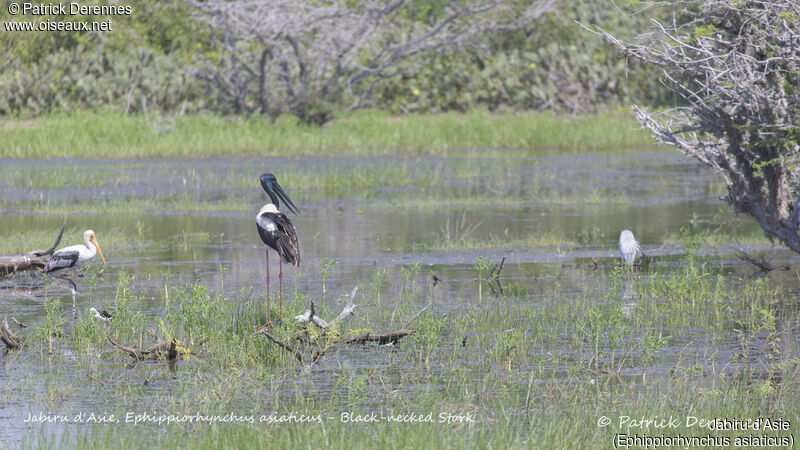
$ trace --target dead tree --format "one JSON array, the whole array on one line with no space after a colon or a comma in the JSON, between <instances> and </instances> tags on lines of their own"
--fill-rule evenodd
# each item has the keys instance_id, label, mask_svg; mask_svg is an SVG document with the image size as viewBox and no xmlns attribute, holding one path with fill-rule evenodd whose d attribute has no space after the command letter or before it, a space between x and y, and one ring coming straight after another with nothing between
<instances>
[{"instance_id":1,"label":"dead tree","mask_svg":"<svg viewBox=\"0 0 800 450\"><path fill-rule=\"evenodd\" d=\"M61 228L53 245L48 250L37 250L31 251L23 255L7 256L0 256L0 275L8 275L19 271L34 270L40 270L44 268L46 261L43 256L51 255L59 244L63 234L66 224L62 224Z\"/></svg>"},{"instance_id":2,"label":"dead tree","mask_svg":"<svg viewBox=\"0 0 800 450\"><path fill-rule=\"evenodd\" d=\"M350 295L347 303L338 316L329 323L315 314L315 306L312 300L310 307L304 314L296 316L295 319L298 323L312 323L322 330L326 333L332 330L342 321L349 316L354 314L354 310L358 306L354 304L354 299L359 287L355 287L352 291Z\"/></svg>"},{"instance_id":3,"label":"dead tree","mask_svg":"<svg viewBox=\"0 0 800 450\"><path fill-rule=\"evenodd\" d=\"M728 192L724 199L738 211L754 217L769 238L776 238L796 252L800 252L800 170L798 158L800 151L800 19L800 4L795 0L713 0L668 3L675 9L673 22L665 25L654 20L652 33L640 36L637 42L625 42L600 29L605 38L628 56L659 67L665 84L678 97L680 106L658 113L651 113L641 107L634 107L636 118L662 142L673 146L713 168L726 183Z\"/></svg>"},{"instance_id":4,"label":"dead tree","mask_svg":"<svg viewBox=\"0 0 800 450\"><path fill-rule=\"evenodd\" d=\"M419 311L399 329L387 333L375 334L369 332L356 335L344 336L336 332L337 325L347 317L354 314L353 312L357 306L353 301L357 291L357 287L351 292L348 302L337 317L328 322L316 315L313 302L305 313L295 317L298 323L311 323L322 331L318 338L312 338L306 329L291 336L287 340L283 340L271 334L267 328L263 326L254 332L253 336L262 335L281 348L288 352L302 364L306 359L310 362L305 366L305 370L310 369L323 356L330 350L338 346L348 344L361 344L371 342L376 342L382 345L387 344L394 344L402 338L411 335L417 331L410 327L422 314L430 308L431 303L429 303ZM305 358L304 350L310 354Z\"/></svg>"},{"instance_id":5,"label":"dead tree","mask_svg":"<svg viewBox=\"0 0 800 450\"><path fill-rule=\"evenodd\" d=\"M523 27L552 9L555 0L535 0L523 8L515 8L513 0L482 0L454 1L431 23L409 20L403 10L414 7L407 0L335 0L323 2L296 0L276 0L265 2L258 0L184 0L198 11L201 20L208 24L220 54L217 61L204 60L205 68L195 74L206 81L221 98L231 103L235 113L260 113L274 119L282 113L291 113L307 123L322 124L332 119L332 106L349 100L351 110L368 104L376 81L399 75L398 66L413 57L432 52L466 45L485 33Z\"/></svg>"}]
</instances>

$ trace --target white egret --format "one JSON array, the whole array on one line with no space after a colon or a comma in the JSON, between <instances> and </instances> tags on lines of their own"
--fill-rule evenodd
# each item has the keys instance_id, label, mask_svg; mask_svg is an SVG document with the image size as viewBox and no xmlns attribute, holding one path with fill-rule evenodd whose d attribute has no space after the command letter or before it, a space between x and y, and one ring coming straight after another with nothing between
<instances>
[{"instance_id":1,"label":"white egret","mask_svg":"<svg viewBox=\"0 0 800 450\"><path fill-rule=\"evenodd\" d=\"M619 250L624 263L629 265L633 265L637 256L643 254L639 244L636 240L632 232L626 229L621 232L619 240Z\"/></svg>"}]
</instances>

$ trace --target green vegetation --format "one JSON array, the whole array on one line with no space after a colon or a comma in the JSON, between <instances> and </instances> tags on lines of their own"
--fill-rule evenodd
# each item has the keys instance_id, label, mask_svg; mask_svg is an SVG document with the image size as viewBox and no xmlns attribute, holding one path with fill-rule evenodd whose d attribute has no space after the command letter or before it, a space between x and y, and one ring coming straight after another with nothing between
<instances>
[{"instance_id":1,"label":"green vegetation","mask_svg":"<svg viewBox=\"0 0 800 450\"><path fill-rule=\"evenodd\" d=\"M8 230L0 231L0 255L23 253L34 250L42 250L50 248L56 238L57 228L49 231L38 229L24 231ZM144 236L132 229L128 231L117 229L105 229L97 232L97 238L102 249L106 252L131 248L133 246L142 247L145 243ZM85 230L81 230L77 229L65 229L59 247L78 244L83 244L83 234Z\"/></svg>"},{"instance_id":2,"label":"green vegetation","mask_svg":"<svg viewBox=\"0 0 800 450\"><path fill-rule=\"evenodd\" d=\"M556 10L519 30L495 31L478 38L477 45L432 55L423 53L404 62L391 77L378 81L367 103L395 113L418 112L466 111L474 108L584 112L643 100L649 104L669 103L652 67L631 66L601 38L576 23L613 30L625 38L644 31L650 17L670 17L662 8L649 8L646 14L628 14L610 9L604 0L583 0L556 5ZM113 21L113 32L101 33L9 32L0 33L0 48L4 49L0 71L0 115L21 114L30 117L62 111L104 108L127 114L193 114L211 111L227 115L237 109L226 98L226 92L196 76L197 72L224 61L226 55L215 43L215 35L190 6L179 0L137 0L130 15L104 16L69 16L69 21ZM396 21L401 30L432 23L442 17L449 1L408 1ZM312 111L341 112L353 103L346 89L337 89L327 97L304 99ZM15 20L60 21L59 16L16 16ZM630 12L640 9L638 1L621 6ZM529 2L514 2L509 5L520 12ZM13 0L0 0L0 9L5 13ZM94 0L93 5L118 5L110 0ZM240 49L248 48L248 42L241 42ZM245 85L242 76L234 84Z\"/></svg>"},{"instance_id":3,"label":"green vegetation","mask_svg":"<svg viewBox=\"0 0 800 450\"><path fill-rule=\"evenodd\" d=\"M95 413L114 414L124 422L126 413L253 416L254 423L141 424L79 425L76 433L54 434L39 426L24 440L25 447L82 446L90 448L172 446L190 439L197 448L212 448L239 441L245 447L310 445L402 448L437 445L441 448L457 446L564 447L588 448L599 442L611 442L616 433L633 433L620 418L676 417L679 423L664 434L691 436L726 436L731 440L754 434L751 430L714 431L685 423L687 418L800 420L798 359L786 350L791 341L781 324L792 320L797 300L764 279L733 280L718 273L717 260L686 255L680 269L633 275L619 268L602 272L595 280L607 285L608 294L597 296L591 288L575 296L562 293L557 285L536 296L507 297L473 286L461 299L423 314L416 323L417 334L401 340L395 349L368 347L356 352L329 352L316 364L334 379L327 382L308 372L289 354L263 338L249 336L264 319L263 299L246 292L226 299L198 281L180 285L165 277L159 297L164 311L157 318L144 315L144 299L132 291L133 278L121 273L116 295L102 306L114 308L115 318L107 325L82 312L68 333L58 300L47 300L47 321L28 335L29 348L8 355L6 365L11 374L31 363L29 353L45 355L53 364L40 370L50 381L43 387L25 380L10 392L9 401L43 401L52 410L72 416L71 401L83 391L102 391L109 405L125 404ZM363 290L355 302L362 307L342 327L344 335L398 328L435 293L414 280L426 275L414 264L402 270L402 278L389 286ZM162 336L178 338L182 360L172 369L163 364L140 363L134 377L115 377L130 358L109 346L106 335L127 345L148 346L147 327ZM382 416L432 413L433 423L343 423L342 413L368 415L372 412ZM289 318L305 309L311 299L295 292L284 307L284 325L272 332L284 340L301 329ZM258 421L294 413L320 417L321 423L270 423ZM474 423L438 423L442 414L469 416ZM316 313L330 318L337 312L329 298ZM482 258L468 268L477 276L485 275L488 266ZM786 437L789 432L761 430L756 435ZM602 416L612 419L607 427L596 425ZM158 429L156 441L142 438ZM73 371L60 371L61 364L69 364ZM378 270L375 280L385 280Z\"/></svg>"},{"instance_id":4,"label":"green vegetation","mask_svg":"<svg viewBox=\"0 0 800 450\"><path fill-rule=\"evenodd\" d=\"M520 153L548 151L616 151L653 145L652 138L644 131L638 130L632 118L626 113L585 116L573 118L544 113L495 114L479 111L463 114L417 115L397 117L375 111L364 111L340 118L322 128L305 126L287 117L273 124L262 118L235 119L207 116L184 116L177 118L169 130L161 130L155 121L146 117L115 114L78 113L7 121L1 124L0 158L88 157L92 158L179 157L219 155L328 155L333 154L392 155L401 150L408 154L452 155L465 150L475 154L492 154L507 149Z\"/></svg>"}]
</instances>

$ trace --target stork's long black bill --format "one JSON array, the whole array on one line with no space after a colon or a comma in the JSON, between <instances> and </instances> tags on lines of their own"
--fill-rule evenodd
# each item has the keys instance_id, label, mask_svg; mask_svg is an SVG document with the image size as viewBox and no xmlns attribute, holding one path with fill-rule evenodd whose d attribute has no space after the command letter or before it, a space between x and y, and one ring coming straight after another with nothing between
<instances>
[{"instance_id":1,"label":"stork's long black bill","mask_svg":"<svg viewBox=\"0 0 800 450\"><path fill-rule=\"evenodd\" d=\"M299 210L291 200L282 188L276 181L274 184L275 190L280 199L287 207L291 211L295 214L299 216Z\"/></svg>"}]
</instances>

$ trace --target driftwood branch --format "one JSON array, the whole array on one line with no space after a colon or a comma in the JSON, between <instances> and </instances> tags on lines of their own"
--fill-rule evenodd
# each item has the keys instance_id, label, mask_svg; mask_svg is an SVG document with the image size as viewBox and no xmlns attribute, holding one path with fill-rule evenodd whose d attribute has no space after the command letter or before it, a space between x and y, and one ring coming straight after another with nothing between
<instances>
[{"instance_id":1,"label":"driftwood branch","mask_svg":"<svg viewBox=\"0 0 800 450\"><path fill-rule=\"evenodd\" d=\"M430 302L420 310L408 321L400 329L390 332L382 334L378 334L366 333L349 338L344 341L344 343L358 343L377 342L381 345L387 344L389 343L394 344L400 339L416 332L411 326L423 313L429 309L432 304Z\"/></svg>"},{"instance_id":2,"label":"driftwood branch","mask_svg":"<svg viewBox=\"0 0 800 450\"><path fill-rule=\"evenodd\" d=\"M374 334L369 332L349 337L328 336L324 346L314 345L315 341L305 328L291 337L286 341L274 336L268 332L266 327L259 328L252 336L262 335L281 348L287 351L300 362L304 361L303 350L307 350L310 354L310 362L305 367L306 372L330 350L340 345L373 342L381 344L394 344L402 338L417 332L410 326L426 311L432 306L428 303L405 323L402 328L384 334ZM354 298L357 292L357 286L351 293L347 303L338 316L329 322L315 315L315 308L312 301L309 309L303 314L295 317L298 323L312 323L323 331L322 336L326 336L328 332L349 316L354 314L355 307ZM288 342L300 342L299 346L294 346Z\"/></svg>"},{"instance_id":3,"label":"driftwood branch","mask_svg":"<svg viewBox=\"0 0 800 450\"><path fill-rule=\"evenodd\" d=\"M349 344L373 342L377 342L382 345L389 343L395 344L400 339L416 332L411 326L423 313L429 309L432 304L429 302L426 306L421 309L399 329L389 332L381 334L365 333L347 338L342 343Z\"/></svg>"},{"instance_id":4,"label":"driftwood branch","mask_svg":"<svg viewBox=\"0 0 800 450\"><path fill-rule=\"evenodd\" d=\"M4 319L0 328L0 338L6 346L9 349L13 350L18 349L22 349L24 346L24 340L21 338L16 336L9 328L8 321Z\"/></svg>"},{"instance_id":5,"label":"driftwood branch","mask_svg":"<svg viewBox=\"0 0 800 450\"><path fill-rule=\"evenodd\" d=\"M175 361L178 355L177 348L177 343L175 339L170 340L172 341L159 340L152 346L144 350L131 346L125 346L118 343L110 335L106 337L113 347L123 351L136 361L141 361L145 359Z\"/></svg>"},{"instance_id":6,"label":"driftwood branch","mask_svg":"<svg viewBox=\"0 0 800 450\"><path fill-rule=\"evenodd\" d=\"M310 322L312 323L321 329L326 331L331 327L326 321L315 314L315 304L311 300L309 309L303 314L295 317L298 323L306 323Z\"/></svg>"},{"instance_id":7,"label":"driftwood branch","mask_svg":"<svg viewBox=\"0 0 800 450\"><path fill-rule=\"evenodd\" d=\"M431 307L432 303L430 301L428 304L419 311L407 322L406 323L403 328L407 328L411 326L421 315Z\"/></svg>"},{"instance_id":8,"label":"driftwood branch","mask_svg":"<svg viewBox=\"0 0 800 450\"><path fill-rule=\"evenodd\" d=\"M347 303L338 316L329 323L315 314L315 307L313 301L311 302L310 307L304 314L295 317L298 323L306 323L310 322L326 332L335 327L340 322L349 316L354 314L354 310L358 305L353 304L354 299L359 287L355 286L350 295Z\"/></svg>"},{"instance_id":9,"label":"driftwood branch","mask_svg":"<svg viewBox=\"0 0 800 450\"><path fill-rule=\"evenodd\" d=\"M366 333L352 337L344 341L345 344L358 343L377 342L381 345L389 343L395 344L400 339L404 337L415 333L414 329L402 328L391 332L382 334L376 334Z\"/></svg>"},{"instance_id":10,"label":"driftwood branch","mask_svg":"<svg viewBox=\"0 0 800 450\"><path fill-rule=\"evenodd\" d=\"M0 256L0 275L7 275L21 271L34 270L40 270L45 266L46 260L42 257L52 254L62 238L66 223L63 223L53 245L48 250L34 250L22 255L18 255Z\"/></svg>"},{"instance_id":11,"label":"driftwood branch","mask_svg":"<svg viewBox=\"0 0 800 450\"><path fill-rule=\"evenodd\" d=\"M62 225L56 239L51 247L46 250L36 250L29 253L39 257L47 255L51 255L59 244L62 238L65 229L66 223L65 221Z\"/></svg>"}]
</instances>

